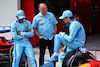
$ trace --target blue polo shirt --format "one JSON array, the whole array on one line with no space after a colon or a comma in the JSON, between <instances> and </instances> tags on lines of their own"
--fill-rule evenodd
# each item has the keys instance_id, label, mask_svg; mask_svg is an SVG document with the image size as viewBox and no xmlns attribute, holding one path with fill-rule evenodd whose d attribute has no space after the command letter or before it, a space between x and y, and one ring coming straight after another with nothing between
<instances>
[{"instance_id":1,"label":"blue polo shirt","mask_svg":"<svg viewBox=\"0 0 100 67\"><path fill-rule=\"evenodd\" d=\"M48 12L47 13L45 17L40 13L42 12L40 12L34 17L32 25L33 28L37 28L39 34L45 38L46 40L50 39L49 40L53 39L54 28L54 24L55 25L58 23L54 15L52 14L54 13Z\"/></svg>"}]
</instances>

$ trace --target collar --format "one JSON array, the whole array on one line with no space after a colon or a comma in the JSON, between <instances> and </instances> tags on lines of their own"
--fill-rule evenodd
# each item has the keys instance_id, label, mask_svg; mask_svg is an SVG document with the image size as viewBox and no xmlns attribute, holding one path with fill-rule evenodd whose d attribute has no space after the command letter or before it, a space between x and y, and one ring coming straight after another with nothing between
<instances>
[{"instance_id":1,"label":"collar","mask_svg":"<svg viewBox=\"0 0 100 67\"><path fill-rule=\"evenodd\" d=\"M75 17L74 19L65 25L65 26L69 26L73 21L76 21Z\"/></svg>"},{"instance_id":2,"label":"collar","mask_svg":"<svg viewBox=\"0 0 100 67\"><path fill-rule=\"evenodd\" d=\"M17 20L18 23L22 23L26 20L24 19L23 18L23 22L19 22L21 21Z\"/></svg>"},{"instance_id":3,"label":"collar","mask_svg":"<svg viewBox=\"0 0 100 67\"><path fill-rule=\"evenodd\" d=\"M38 15L43 16L41 12L38 13L40 14ZM46 14L47 16L48 14L48 10Z\"/></svg>"},{"instance_id":4,"label":"collar","mask_svg":"<svg viewBox=\"0 0 100 67\"><path fill-rule=\"evenodd\" d=\"M38 13L40 14L38 15L43 16L41 12Z\"/></svg>"},{"instance_id":5,"label":"collar","mask_svg":"<svg viewBox=\"0 0 100 67\"><path fill-rule=\"evenodd\" d=\"M23 23L18 20L17 21L19 23Z\"/></svg>"}]
</instances>

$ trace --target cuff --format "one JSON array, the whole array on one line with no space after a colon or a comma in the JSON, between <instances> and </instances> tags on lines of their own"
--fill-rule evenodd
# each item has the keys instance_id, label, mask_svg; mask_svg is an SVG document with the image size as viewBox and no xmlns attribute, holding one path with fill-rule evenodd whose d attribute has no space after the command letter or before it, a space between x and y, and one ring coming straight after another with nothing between
<instances>
[{"instance_id":1,"label":"cuff","mask_svg":"<svg viewBox=\"0 0 100 67\"><path fill-rule=\"evenodd\" d=\"M21 35L24 36L24 32L21 32Z\"/></svg>"}]
</instances>

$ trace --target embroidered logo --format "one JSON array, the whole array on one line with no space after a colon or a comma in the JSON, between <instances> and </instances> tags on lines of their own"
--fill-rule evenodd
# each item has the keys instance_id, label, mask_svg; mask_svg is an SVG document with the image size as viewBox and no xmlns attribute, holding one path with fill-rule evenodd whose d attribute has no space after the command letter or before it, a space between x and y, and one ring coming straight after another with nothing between
<instances>
[{"instance_id":1,"label":"embroidered logo","mask_svg":"<svg viewBox=\"0 0 100 67\"><path fill-rule=\"evenodd\" d=\"M28 24L24 23L25 26Z\"/></svg>"},{"instance_id":2,"label":"embroidered logo","mask_svg":"<svg viewBox=\"0 0 100 67\"><path fill-rule=\"evenodd\" d=\"M20 14L23 15L23 13Z\"/></svg>"},{"instance_id":3,"label":"embroidered logo","mask_svg":"<svg viewBox=\"0 0 100 67\"><path fill-rule=\"evenodd\" d=\"M40 23L44 22L42 21L44 20L40 20Z\"/></svg>"},{"instance_id":4,"label":"embroidered logo","mask_svg":"<svg viewBox=\"0 0 100 67\"><path fill-rule=\"evenodd\" d=\"M20 30L20 27L18 27L17 30Z\"/></svg>"},{"instance_id":5,"label":"embroidered logo","mask_svg":"<svg viewBox=\"0 0 100 67\"><path fill-rule=\"evenodd\" d=\"M47 17L51 18L50 15Z\"/></svg>"}]
</instances>

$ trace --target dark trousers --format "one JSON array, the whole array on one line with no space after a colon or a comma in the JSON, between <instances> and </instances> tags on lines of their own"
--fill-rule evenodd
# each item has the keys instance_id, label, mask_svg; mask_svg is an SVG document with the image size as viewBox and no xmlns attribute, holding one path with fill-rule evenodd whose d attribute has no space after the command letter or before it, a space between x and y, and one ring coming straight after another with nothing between
<instances>
[{"instance_id":1,"label":"dark trousers","mask_svg":"<svg viewBox=\"0 0 100 67\"><path fill-rule=\"evenodd\" d=\"M46 47L48 47L50 56L51 57L53 53L53 49L54 45L53 43L53 39L51 40L40 39L39 41L40 51L39 63L39 67L44 64L44 58Z\"/></svg>"}]
</instances>

